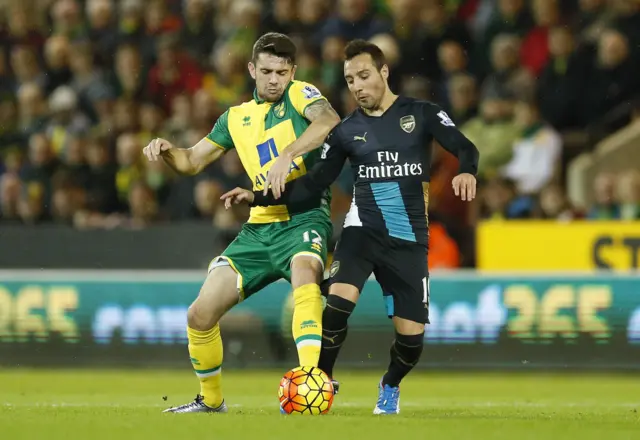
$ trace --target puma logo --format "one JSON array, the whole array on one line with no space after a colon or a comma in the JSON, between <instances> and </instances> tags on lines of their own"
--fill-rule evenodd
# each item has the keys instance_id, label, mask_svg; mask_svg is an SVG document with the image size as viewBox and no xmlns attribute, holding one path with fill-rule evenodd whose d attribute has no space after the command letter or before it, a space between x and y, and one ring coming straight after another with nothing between
<instances>
[{"instance_id":1,"label":"puma logo","mask_svg":"<svg viewBox=\"0 0 640 440\"><path fill-rule=\"evenodd\" d=\"M365 132L363 136L354 136L354 141L360 140L366 143L366 138L367 132Z\"/></svg>"},{"instance_id":2,"label":"puma logo","mask_svg":"<svg viewBox=\"0 0 640 440\"><path fill-rule=\"evenodd\" d=\"M335 342L334 340L336 336L332 337L327 336L323 334L322 337L322 339L324 339L328 341L332 344L335 344Z\"/></svg>"}]
</instances>

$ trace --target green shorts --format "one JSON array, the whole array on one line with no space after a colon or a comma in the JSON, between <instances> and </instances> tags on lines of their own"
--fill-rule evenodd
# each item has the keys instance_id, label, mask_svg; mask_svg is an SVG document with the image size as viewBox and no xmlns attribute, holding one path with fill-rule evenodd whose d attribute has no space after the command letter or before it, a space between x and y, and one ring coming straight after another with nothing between
<instances>
[{"instance_id":1,"label":"green shorts","mask_svg":"<svg viewBox=\"0 0 640 440\"><path fill-rule=\"evenodd\" d=\"M220 265L229 265L239 274L238 287L241 299L245 299L272 283L282 278L291 281L291 261L298 256L310 256L319 260L324 265L326 261L328 242L332 234L332 224L330 218L324 213L314 210L294 215L289 221L264 224L245 224L236 238L221 255L213 259L209 267L209 272Z\"/></svg>"}]
</instances>

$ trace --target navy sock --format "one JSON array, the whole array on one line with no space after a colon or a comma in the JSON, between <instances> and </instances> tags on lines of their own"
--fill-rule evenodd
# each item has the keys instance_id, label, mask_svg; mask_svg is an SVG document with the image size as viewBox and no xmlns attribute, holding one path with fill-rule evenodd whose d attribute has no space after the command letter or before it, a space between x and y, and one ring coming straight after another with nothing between
<instances>
[{"instance_id":1,"label":"navy sock","mask_svg":"<svg viewBox=\"0 0 640 440\"><path fill-rule=\"evenodd\" d=\"M346 338L348 327L347 323L350 315L353 311L356 304L341 297L336 295L329 295L326 306L323 313L322 326L322 344L318 367L326 373L331 379L333 376L333 369L341 347Z\"/></svg>"},{"instance_id":2,"label":"navy sock","mask_svg":"<svg viewBox=\"0 0 640 440\"><path fill-rule=\"evenodd\" d=\"M398 387L401 381L413 368L419 361L423 348L424 333L417 335L403 335L396 333L396 338L390 349L390 354L391 360L387 371L383 377L382 381L384 385L388 385L392 387Z\"/></svg>"}]
</instances>

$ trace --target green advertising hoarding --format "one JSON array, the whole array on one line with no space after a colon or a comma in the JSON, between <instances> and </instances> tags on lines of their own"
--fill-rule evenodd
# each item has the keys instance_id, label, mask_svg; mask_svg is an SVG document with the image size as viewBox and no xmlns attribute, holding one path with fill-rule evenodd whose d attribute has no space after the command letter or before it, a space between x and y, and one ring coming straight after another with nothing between
<instances>
[{"instance_id":1,"label":"green advertising hoarding","mask_svg":"<svg viewBox=\"0 0 640 440\"><path fill-rule=\"evenodd\" d=\"M472 272L452 272L445 274L434 274L431 281L430 323L426 328L422 367L471 368L567 368L640 369L640 275L585 274L483 275ZM177 271L0 271L0 364L5 365L90 365L135 366L142 360L155 359L157 366L188 365L186 349L186 310L199 291L203 276L201 272ZM242 367L262 367L293 363L297 357L290 336L291 305L289 284L279 281L232 310L221 324L225 346L225 362ZM358 367L379 367L388 361L388 345L393 338L393 331L379 286L373 278L367 283L350 323L349 337L339 361Z\"/></svg>"}]
</instances>

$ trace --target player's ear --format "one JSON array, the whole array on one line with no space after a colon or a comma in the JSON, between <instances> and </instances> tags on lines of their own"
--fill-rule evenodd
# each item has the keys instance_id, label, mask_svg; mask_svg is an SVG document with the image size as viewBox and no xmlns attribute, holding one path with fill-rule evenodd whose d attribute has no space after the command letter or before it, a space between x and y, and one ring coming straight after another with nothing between
<instances>
[{"instance_id":1,"label":"player's ear","mask_svg":"<svg viewBox=\"0 0 640 440\"><path fill-rule=\"evenodd\" d=\"M255 81L256 78L256 70L255 65L251 62L249 62L248 65L248 69L251 76Z\"/></svg>"},{"instance_id":2,"label":"player's ear","mask_svg":"<svg viewBox=\"0 0 640 440\"><path fill-rule=\"evenodd\" d=\"M291 80L293 80L294 79L297 68L297 65L293 65L291 73Z\"/></svg>"},{"instance_id":3,"label":"player's ear","mask_svg":"<svg viewBox=\"0 0 640 440\"><path fill-rule=\"evenodd\" d=\"M381 69L380 72L381 75L386 81L389 77L389 68L387 64L384 64Z\"/></svg>"}]
</instances>

